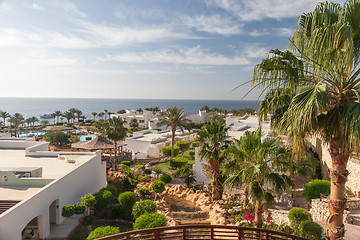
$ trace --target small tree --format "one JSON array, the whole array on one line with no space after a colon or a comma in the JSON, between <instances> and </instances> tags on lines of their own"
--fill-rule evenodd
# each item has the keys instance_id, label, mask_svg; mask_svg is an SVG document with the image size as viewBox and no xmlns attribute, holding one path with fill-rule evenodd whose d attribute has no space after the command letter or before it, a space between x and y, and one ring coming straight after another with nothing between
<instances>
[{"instance_id":1,"label":"small tree","mask_svg":"<svg viewBox=\"0 0 360 240\"><path fill-rule=\"evenodd\" d=\"M310 220L304 220L306 221L302 221L300 225L300 229L299 233L301 237L304 237L310 239L317 240L321 240L322 227L317 223L314 222Z\"/></svg>"},{"instance_id":2,"label":"small tree","mask_svg":"<svg viewBox=\"0 0 360 240\"><path fill-rule=\"evenodd\" d=\"M135 219L146 213L156 213L157 211L157 207L155 202L151 200L144 200L136 203L135 204L133 207L132 211L132 215L133 215Z\"/></svg>"},{"instance_id":3,"label":"small tree","mask_svg":"<svg viewBox=\"0 0 360 240\"><path fill-rule=\"evenodd\" d=\"M74 215L75 213L75 206L73 205L64 205L62 209L62 216L65 217L70 217Z\"/></svg>"},{"instance_id":4,"label":"small tree","mask_svg":"<svg viewBox=\"0 0 360 240\"><path fill-rule=\"evenodd\" d=\"M94 194L95 198L96 198L96 202L95 207L97 210L101 210L107 207L114 199L115 198L111 191L103 189L98 192Z\"/></svg>"},{"instance_id":5,"label":"small tree","mask_svg":"<svg viewBox=\"0 0 360 240\"><path fill-rule=\"evenodd\" d=\"M87 215L91 214L90 213L90 208L95 206L96 204L96 198L95 196L91 194L89 194L85 195L85 196L81 198L81 204L85 206L86 208L87 206Z\"/></svg>"},{"instance_id":6,"label":"small tree","mask_svg":"<svg viewBox=\"0 0 360 240\"><path fill-rule=\"evenodd\" d=\"M163 181L159 180L155 180L152 184L151 187L152 191L153 191L158 194L161 194L164 190L165 192L165 183ZM156 195L155 198L156 200Z\"/></svg>"},{"instance_id":7,"label":"small tree","mask_svg":"<svg viewBox=\"0 0 360 240\"><path fill-rule=\"evenodd\" d=\"M104 237L112 235L119 233L120 233L120 231L118 227L106 226L102 226L97 228L92 232L91 232L89 236L88 236L86 240L93 240Z\"/></svg>"},{"instance_id":8,"label":"small tree","mask_svg":"<svg viewBox=\"0 0 360 240\"><path fill-rule=\"evenodd\" d=\"M118 198L119 204L125 209L132 209L136 201L136 196L134 192L132 192L128 191L128 192L121 193Z\"/></svg>"},{"instance_id":9,"label":"small tree","mask_svg":"<svg viewBox=\"0 0 360 240\"><path fill-rule=\"evenodd\" d=\"M315 199L320 198L320 194L329 194L330 192L331 185L330 181L324 180L315 179L305 185L303 192L303 195L307 201L311 202L312 199Z\"/></svg>"},{"instance_id":10,"label":"small tree","mask_svg":"<svg viewBox=\"0 0 360 240\"><path fill-rule=\"evenodd\" d=\"M134 224L133 226L134 230L146 229L149 228L162 227L166 226L166 219L164 215L157 213L145 213L136 219Z\"/></svg>"},{"instance_id":11,"label":"small tree","mask_svg":"<svg viewBox=\"0 0 360 240\"><path fill-rule=\"evenodd\" d=\"M310 213L306 210L302 208L294 207L289 211L288 216L291 226L296 233L299 233L300 225L302 221L308 220L312 221L312 218Z\"/></svg>"},{"instance_id":12,"label":"small tree","mask_svg":"<svg viewBox=\"0 0 360 240\"><path fill-rule=\"evenodd\" d=\"M182 152L182 157L184 153L190 146L190 143L187 141L178 141L177 143L176 141L176 146L179 147L181 152Z\"/></svg>"},{"instance_id":13,"label":"small tree","mask_svg":"<svg viewBox=\"0 0 360 240\"><path fill-rule=\"evenodd\" d=\"M136 118L132 118L130 121L129 127L130 125L131 129L132 127L135 132L136 128L138 128L139 124L137 119Z\"/></svg>"}]
</instances>

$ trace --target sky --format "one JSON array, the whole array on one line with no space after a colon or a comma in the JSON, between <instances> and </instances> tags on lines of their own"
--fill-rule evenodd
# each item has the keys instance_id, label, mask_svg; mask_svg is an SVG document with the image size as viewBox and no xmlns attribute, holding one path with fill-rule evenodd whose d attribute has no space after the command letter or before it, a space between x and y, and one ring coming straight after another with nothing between
<instances>
[{"instance_id":1,"label":"sky","mask_svg":"<svg viewBox=\"0 0 360 240\"><path fill-rule=\"evenodd\" d=\"M91 0L61 1L45 0L41 1L23 0L0 0L0 76L1 86L0 97L107 98L176 99L257 100L262 90L256 89L244 98L252 84L247 84L232 92L234 88L251 80L254 66L264 58L269 50L277 48L284 50L288 45L288 40L295 31L298 18L302 13L312 11L318 1L310 0L295 1L289 0Z\"/></svg>"}]
</instances>

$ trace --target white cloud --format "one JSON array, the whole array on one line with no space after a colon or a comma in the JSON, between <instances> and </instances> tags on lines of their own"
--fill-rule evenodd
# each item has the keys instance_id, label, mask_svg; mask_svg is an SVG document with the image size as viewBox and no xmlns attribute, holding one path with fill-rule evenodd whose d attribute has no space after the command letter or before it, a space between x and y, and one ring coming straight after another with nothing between
<instances>
[{"instance_id":1,"label":"white cloud","mask_svg":"<svg viewBox=\"0 0 360 240\"><path fill-rule=\"evenodd\" d=\"M228 65L248 65L252 63L249 60L242 56L228 57L221 54L212 53L208 51L204 50L197 46L197 47L186 49L181 49L177 52L165 50L143 53L127 53L113 56L109 55L105 58L98 58L104 61L108 60L121 62L140 63L169 63L176 64L199 65L215 65L219 66Z\"/></svg>"},{"instance_id":2,"label":"white cloud","mask_svg":"<svg viewBox=\"0 0 360 240\"><path fill-rule=\"evenodd\" d=\"M184 23L189 27L192 27L200 31L219 34L226 35L231 35L240 34L242 31L243 24L240 24L233 21L230 18L226 17L222 17L218 15L207 16L202 15L194 18L186 17L183 18Z\"/></svg>"},{"instance_id":3,"label":"white cloud","mask_svg":"<svg viewBox=\"0 0 360 240\"><path fill-rule=\"evenodd\" d=\"M291 28L287 28L283 27L284 28L272 28L272 31L275 31L276 34L281 36L290 37L293 35L296 29Z\"/></svg>"},{"instance_id":4,"label":"white cloud","mask_svg":"<svg viewBox=\"0 0 360 240\"><path fill-rule=\"evenodd\" d=\"M4 10L7 11L11 10L11 7L4 1L0 0L0 10Z\"/></svg>"},{"instance_id":5,"label":"white cloud","mask_svg":"<svg viewBox=\"0 0 360 240\"><path fill-rule=\"evenodd\" d=\"M19 61L28 65L45 66L71 66L76 65L80 63L78 59L72 58L59 53L49 53L51 52L33 50L26 53L24 53L24 55Z\"/></svg>"},{"instance_id":6,"label":"white cloud","mask_svg":"<svg viewBox=\"0 0 360 240\"><path fill-rule=\"evenodd\" d=\"M36 10L45 11L44 5L43 7L40 3L36 2L37 3L33 3L28 6L30 8Z\"/></svg>"},{"instance_id":7,"label":"white cloud","mask_svg":"<svg viewBox=\"0 0 360 240\"><path fill-rule=\"evenodd\" d=\"M47 3L51 6L52 6L63 9L68 12L77 17L86 18L87 16L88 15L78 9L76 5L72 2L66 1L54 1L49 3Z\"/></svg>"},{"instance_id":8,"label":"white cloud","mask_svg":"<svg viewBox=\"0 0 360 240\"><path fill-rule=\"evenodd\" d=\"M269 49L267 49L263 47L259 47L258 45L254 44L255 45L250 45L246 46L244 51L246 56L249 58L265 58Z\"/></svg>"},{"instance_id":9,"label":"white cloud","mask_svg":"<svg viewBox=\"0 0 360 240\"><path fill-rule=\"evenodd\" d=\"M279 19L283 18L292 17L296 17L305 12L312 11L318 2L322 2L322 0L304 0L300 1L278 0L206 0L207 4L221 8L242 20L246 21L261 20L267 18Z\"/></svg>"}]
</instances>

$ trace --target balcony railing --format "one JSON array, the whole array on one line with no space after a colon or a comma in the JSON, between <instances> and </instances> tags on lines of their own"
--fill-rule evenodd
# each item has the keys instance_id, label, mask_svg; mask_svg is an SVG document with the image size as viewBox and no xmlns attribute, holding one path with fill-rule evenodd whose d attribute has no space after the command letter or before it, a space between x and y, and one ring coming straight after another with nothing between
<instances>
[{"instance_id":1,"label":"balcony railing","mask_svg":"<svg viewBox=\"0 0 360 240\"><path fill-rule=\"evenodd\" d=\"M251 239L268 240L309 240L305 238L281 232L279 232L267 229L248 227L217 225L205 225L199 224L197 225L182 225L178 226L154 228L121 233L97 239L100 240L110 240L114 239L127 240L190 240L204 239L213 240L219 239L224 240L247 240Z\"/></svg>"}]
</instances>

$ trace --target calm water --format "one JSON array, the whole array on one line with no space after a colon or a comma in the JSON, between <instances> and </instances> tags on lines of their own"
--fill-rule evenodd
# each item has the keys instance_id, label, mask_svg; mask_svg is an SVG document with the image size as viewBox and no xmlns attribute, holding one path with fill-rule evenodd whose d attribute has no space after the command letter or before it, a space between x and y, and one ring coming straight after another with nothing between
<instances>
[{"instance_id":1,"label":"calm water","mask_svg":"<svg viewBox=\"0 0 360 240\"><path fill-rule=\"evenodd\" d=\"M168 100L146 99L101 99L59 98L0 98L0 110L9 112L11 114L18 112L22 114L25 118L33 116L37 116L38 117L46 113L52 113L58 110L63 112L73 107L80 109L87 118L92 118L91 112L101 112L106 109L112 112L116 112L122 109L131 109L157 107L161 109L175 106L184 108L185 112L188 114L197 113L199 109L205 105L209 106L211 108L216 107L227 110L245 108L254 108L258 110L259 102L255 101L227 100Z\"/></svg>"}]
</instances>

